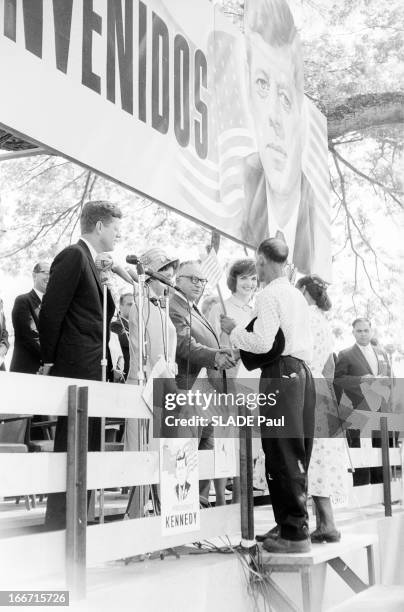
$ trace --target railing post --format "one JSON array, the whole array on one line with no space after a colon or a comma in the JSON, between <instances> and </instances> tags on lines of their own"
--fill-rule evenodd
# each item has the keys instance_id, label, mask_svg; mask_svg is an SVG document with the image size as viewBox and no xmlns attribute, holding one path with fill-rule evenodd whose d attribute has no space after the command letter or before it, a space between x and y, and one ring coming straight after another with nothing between
<instances>
[{"instance_id":1,"label":"railing post","mask_svg":"<svg viewBox=\"0 0 404 612\"><path fill-rule=\"evenodd\" d=\"M87 461L88 439L88 387L82 387L77 391L77 386L70 386L68 392L68 431L67 464L66 505L66 575L67 585L73 600L83 599L86 595L86 539L87 517Z\"/></svg>"},{"instance_id":2,"label":"railing post","mask_svg":"<svg viewBox=\"0 0 404 612\"><path fill-rule=\"evenodd\" d=\"M78 428L77 417L77 386L68 386L68 408L67 431L67 462L66 485L66 581L69 591L74 590L75 574L75 565L77 541L76 525L77 521L76 487L77 473L77 432Z\"/></svg>"},{"instance_id":3,"label":"railing post","mask_svg":"<svg viewBox=\"0 0 404 612\"><path fill-rule=\"evenodd\" d=\"M252 548L255 546L254 533L254 513L253 490L253 472L252 449L252 434L251 427L245 426L240 428L240 491L241 513L241 533L242 539L241 543L244 548ZM245 406L242 412L245 417L247 413Z\"/></svg>"},{"instance_id":4,"label":"railing post","mask_svg":"<svg viewBox=\"0 0 404 612\"><path fill-rule=\"evenodd\" d=\"M387 517L392 517L391 492L391 481L390 468L389 447L388 424L388 418L384 416L380 418L381 437L382 459L383 484L385 515Z\"/></svg>"},{"instance_id":5,"label":"railing post","mask_svg":"<svg viewBox=\"0 0 404 612\"><path fill-rule=\"evenodd\" d=\"M76 559L76 576L77 598L82 600L86 595L86 541L87 519L87 506L89 494L87 492L87 468L88 446L88 387L80 387L78 394L78 456L77 463L78 467L77 472L77 524L76 528L77 534Z\"/></svg>"}]
</instances>

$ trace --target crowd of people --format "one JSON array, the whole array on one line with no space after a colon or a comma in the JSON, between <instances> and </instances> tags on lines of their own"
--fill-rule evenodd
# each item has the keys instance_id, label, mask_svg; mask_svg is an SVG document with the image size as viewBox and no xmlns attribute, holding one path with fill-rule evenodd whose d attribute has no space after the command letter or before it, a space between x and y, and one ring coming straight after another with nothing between
<instances>
[{"instance_id":1,"label":"crowd of people","mask_svg":"<svg viewBox=\"0 0 404 612\"><path fill-rule=\"evenodd\" d=\"M274 389L275 381L287 381L286 391L275 406L261 406L261 413L276 418L282 414L294 430L291 437L262 435L266 475L276 526L268 532L256 537L269 552L302 552L310 550L311 542L336 542L340 537L333 518L332 498L345 494L348 481L347 445L344 436L330 436L324 422L329 414L337 413L343 391L350 400L354 409L369 410L361 384L368 379L391 376L389 357L379 345L373 347L371 323L365 317L353 321L354 345L335 356L330 325L324 314L331 309L326 283L317 275L302 276L293 286L287 274L288 248L282 237L264 239L257 247L256 260L246 258L235 261L229 266L227 283L231 296L223 302L202 297L207 283L200 261L180 261L159 247L150 249L139 258L148 272L157 273L157 278L148 274L143 308L145 361L139 364L139 296L135 289L122 291L117 304L111 291L107 291L106 315L109 333L119 348L112 360L108 350L107 381L137 384L144 374L149 377L161 355L165 358L167 374L172 377L178 390L190 390L199 385L221 390L228 380L251 376L259 378L259 391L268 394ZM10 371L93 380L102 380L103 334L103 287L96 261L99 253L112 252L120 234L121 210L108 202L98 201L84 204L81 215L81 236L78 242L62 250L51 263L39 262L33 267L33 290L16 298L12 312L14 343ZM47 500L46 524L49 529L64 528L67 502L64 493L51 493ZM123 439L125 450L137 450L139 442L139 419L127 419ZM59 417L55 432L54 451L63 453L67 446L67 417ZM100 419L89 418L88 451L99 451L101 438ZM215 433L212 424L197 430L198 450L213 449ZM0 368L4 370L4 358L9 348L5 317L0 302ZM312 496L317 516L317 528L310 535L307 507L308 494ZM226 479L215 479L216 504L225 504ZM210 481L200 481L200 503L208 506ZM370 472L357 470L354 485L374 481ZM351 429L348 433L348 445L358 445L359 432ZM236 477L233 482L233 501L240 501L239 483ZM167 284L175 281L178 291L167 293ZM169 302L169 318L164 315Z\"/></svg>"}]
</instances>

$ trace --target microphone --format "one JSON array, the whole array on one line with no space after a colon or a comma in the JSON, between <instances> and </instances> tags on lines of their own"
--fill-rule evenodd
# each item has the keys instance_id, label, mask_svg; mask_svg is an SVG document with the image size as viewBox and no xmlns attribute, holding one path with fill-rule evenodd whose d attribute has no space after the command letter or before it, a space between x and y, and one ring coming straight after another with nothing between
<instances>
[{"instance_id":1,"label":"microphone","mask_svg":"<svg viewBox=\"0 0 404 612\"><path fill-rule=\"evenodd\" d=\"M95 259L95 265L99 273L100 280L101 284L107 284L107 286L111 284L111 275L113 262L112 258L109 254L105 253L98 253Z\"/></svg>"},{"instance_id":2,"label":"microphone","mask_svg":"<svg viewBox=\"0 0 404 612\"><path fill-rule=\"evenodd\" d=\"M95 264L97 268L100 272L100 278L106 280L101 280L102 283L107 282L108 278L110 281L110 273L112 272L117 275L123 280L128 283L132 285L135 279L137 282L137 277L132 277L130 273L121 266L114 263L112 256L108 253L101 253L96 256L95 260Z\"/></svg>"},{"instance_id":3,"label":"microphone","mask_svg":"<svg viewBox=\"0 0 404 612\"><path fill-rule=\"evenodd\" d=\"M144 269L144 274L145 274L154 279L157 280L168 287L180 293L186 297L183 291L166 278L164 275L158 272L155 272L149 269ZM125 257L127 263L139 266L139 265L143 265L141 259L135 255L129 255Z\"/></svg>"},{"instance_id":4,"label":"microphone","mask_svg":"<svg viewBox=\"0 0 404 612\"><path fill-rule=\"evenodd\" d=\"M140 259L135 255L127 255L126 258L126 262L133 265L138 265L136 264L142 263Z\"/></svg>"}]
</instances>

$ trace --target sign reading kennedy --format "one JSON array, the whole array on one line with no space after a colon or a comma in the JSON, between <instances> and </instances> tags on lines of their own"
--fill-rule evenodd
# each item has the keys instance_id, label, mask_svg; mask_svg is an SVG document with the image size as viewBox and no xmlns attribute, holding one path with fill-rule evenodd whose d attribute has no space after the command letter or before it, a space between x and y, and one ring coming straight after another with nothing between
<instances>
[{"instance_id":1,"label":"sign reading kennedy","mask_svg":"<svg viewBox=\"0 0 404 612\"><path fill-rule=\"evenodd\" d=\"M303 95L303 74L298 36L286 0L250 0L246 5L246 36L237 30L216 6L204 0L0 0L0 76L4 86L0 102L0 123L9 128L164 204L254 247L261 238L280 232L289 245L293 260L301 272L316 272L327 279L330 265L326 120Z\"/></svg>"},{"instance_id":2,"label":"sign reading kennedy","mask_svg":"<svg viewBox=\"0 0 404 612\"><path fill-rule=\"evenodd\" d=\"M193 439L189 440L178 438L160 440L160 486L162 535L168 535L190 531L197 531L200 527L198 463L197 440Z\"/></svg>"}]
</instances>

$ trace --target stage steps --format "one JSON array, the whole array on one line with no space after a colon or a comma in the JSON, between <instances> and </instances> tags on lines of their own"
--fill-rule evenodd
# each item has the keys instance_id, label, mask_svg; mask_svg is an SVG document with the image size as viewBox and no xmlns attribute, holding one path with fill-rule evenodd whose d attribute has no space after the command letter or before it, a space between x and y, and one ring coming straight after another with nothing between
<instances>
[{"instance_id":1,"label":"stage steps","mask_svg":"<svg viewBox=\"0 0 404 612\"><path fill-rule=\"evenodd\" d=\"M387 586L383 585L377 585L371 587L349 599L349 600L332 608L327 612L380 612L381 609L384 612L403 612L404 608L404 586L391 585Z\"/></svg>"},{"instance_id":2,"label":"stage steps","mask_svg":"<svg viewBox=\"0 0 404 612\"><path fill-rule=\"evenodd\" d=\"M351 589L357 594L375 584L374 546L378 541L377 535L373 533L365 534L352 534L344 533L340 542L331 544L313 544L311 552L298 554L273 554L262 550L262 564L267 577L271 598L271 606L278 612L296 612L301 609L305 612L320 612L323 608L323 600L326 577L327 565L333 568ZM282 587L270 575L278 572L295 572L300 573L302 597L301 596L302 606L299 608ZM368 575L368 584L362 581L360 577L343 561L342 557L362 549L366 550Z\"/></svg>"}]
</instances>

